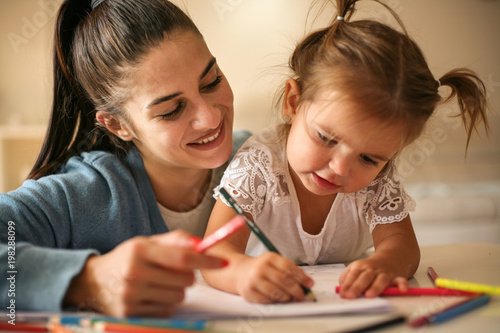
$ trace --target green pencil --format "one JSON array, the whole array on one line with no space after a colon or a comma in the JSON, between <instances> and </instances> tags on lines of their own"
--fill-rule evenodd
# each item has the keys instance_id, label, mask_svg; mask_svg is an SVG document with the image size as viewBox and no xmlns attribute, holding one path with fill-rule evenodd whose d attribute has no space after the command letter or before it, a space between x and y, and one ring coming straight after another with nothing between
<instances>
[{"instance_id":1,"label":"green pencil","mask_svg":"<svg viewBox=\"0 0 500 333\"><path fill-rule=\"evenodd\" d=\"M250 218L247 217L243 210L235 201L224 188L220 188L220 192L222 195L228 202L236 213L241 216L245 218L246 223L251 230L259 239L265 246L269 251L274 252L280 254L280 253L277 249ZM304 286L301 286L306 296L311 300L316 302L317 300L313 292L308 288Z\"/></svg>"}]
</instances>

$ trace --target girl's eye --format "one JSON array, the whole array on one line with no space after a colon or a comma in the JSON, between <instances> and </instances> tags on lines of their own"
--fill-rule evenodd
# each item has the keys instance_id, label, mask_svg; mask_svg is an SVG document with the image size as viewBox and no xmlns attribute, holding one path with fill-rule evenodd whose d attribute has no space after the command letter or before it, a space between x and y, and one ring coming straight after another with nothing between
<instances>
[{"instance_id":1,"label":"girl's eye","mask_svg":"<svg viewBox=\"0 0 500 333\"><path fill-rule=\"evenodd\" d=\"M376 161L375 161L367 156L363 154L361 156L363 162L370 165L378 166L379 163Z\"/></svg>"},{"instance_id":2,"label":"girl's eye","mask_svg":"<svg viewBox=\"0 0 500 333\"><path fill-rule=\"evenodd\" d=\"M330 138L326 136L319 132L317 132L318 139L323 143L327 145L328 145L332 146L337 144L338 142L337 140L333 139Z\"/></svg>"},{"instance_id":3,"label":"girl's eye","mask_svg":"<svg viewBox=\"0 0 500 333\"><path fill-rule=\"evenodd\" d=\"M161 119L165 120L169 120L174 118L175 117L184 109L185 105L185 103L184 102L180 102L177 106L176 109L166 114L160 115Z\"/></svg>"},{"instance_id":4,"label":"girl's eye","mask_svg":"<svg viewBox=\"0 0 500 333\"><path fill-rule=\"evenodd\" d=\"M221 82L223 77L222 75L218 75L214 81L207 85L201 88L201 91L207 93L205 92L210 92L214 90Z\"/></svg>"}]
</instances>

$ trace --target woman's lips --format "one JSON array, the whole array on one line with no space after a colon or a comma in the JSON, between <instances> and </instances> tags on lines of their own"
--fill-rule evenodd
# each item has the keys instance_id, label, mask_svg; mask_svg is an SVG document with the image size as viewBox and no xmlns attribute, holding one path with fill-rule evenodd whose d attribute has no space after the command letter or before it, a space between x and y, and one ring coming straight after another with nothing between
<instances>
[{"instance_id":1,"label":"woman's lips","mask_svg":"<svg viewBox=\"0 0 500 333\"><path fill-rule=\"evenodd\" d=\"M340 186L333 183L319 176L315 173L312 173L313 177L314 180L317 185L327 190L335 190L339 188Z\"/></svg>"},{"instance_id":2,"label":"woman's lips","mask_svg":"<svg viewBox=\"0 0 500 333\"><path fill-rule=\"evenodd\" d=\"M205 136L200 138L193 142L188 144L192 148L204 150L212 149L219 146L224 141L225 135L225 130L224 123L223 120L215 131Z\"/></svg>"}]
</instances>

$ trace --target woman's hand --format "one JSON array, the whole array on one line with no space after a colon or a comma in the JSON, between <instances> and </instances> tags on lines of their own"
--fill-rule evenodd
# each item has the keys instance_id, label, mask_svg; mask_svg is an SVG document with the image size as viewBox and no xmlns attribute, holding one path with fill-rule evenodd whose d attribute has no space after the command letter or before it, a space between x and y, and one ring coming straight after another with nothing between
<instances>
[{"instance_id":1,"label":"woman's hand","mask_svg":"<svg viewBox=\"0 0 500 333\"><path fill-rule=\"evenodd\" d=\"M286 302L294 300L303 300L305 296L301 286L312 287L314 283L312 279L308 276L302 270L289 260L276 253L269 252L257 257L246 257L238 263L238 269L239 275L236 286L238 293L248 301L256 303L267 303Z\"/></svg>"},{"instance_id":2,"label":"woman's hand","mask_svg":"<svg viewBox=\"0 0 500 333\"><path fill-rule=\"evenodd\" d=\"M341 286L340 291L340 296L346 298L352 299L363 295L367 297L376 297L386 288L391 285L394 285L398 287L400 291L405 292L409 286L406 278L402 276L398 276L392 272L391 267L373 258L369 258L367 259L357 260L348 265L346 269L339 278L339 282Z\"/></svg>"},{"instance_id":3,"label":"woman's hand","mask_svg":"<svg viewBox=\"0 0 500 333\"><path fill-rule=\"evenodd\" d=\"M224 266L228 263L222 259L194 252L193 247L195 243L187 232L179 231L174 231L165 234L148 237L138 236L124 242L108 253L104 255L90 257L81 273L73 279L65 298L65 303L119 317L128 316L167 316L172 314L183 299L185 288L194 283L193 269L200 268L219 268Z\"/></svg>"}]
</instances>

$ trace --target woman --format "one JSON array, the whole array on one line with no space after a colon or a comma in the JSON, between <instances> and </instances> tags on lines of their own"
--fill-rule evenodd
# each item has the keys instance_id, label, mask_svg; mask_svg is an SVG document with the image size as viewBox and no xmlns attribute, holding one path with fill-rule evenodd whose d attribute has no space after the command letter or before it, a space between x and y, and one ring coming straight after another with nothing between
<instances>
[{"instance_id":1,"label":"woman","mask_svg":"<svg viewBox=\"0 0 500 333\"><path fill-rule=\"evenodd\" d=\"M178 8L166 0L113 0L97 1L65 0L58 14L55 33L54 94L50 124L43 147L28 180L17 190L0 196L0 256L2 271L11 281L3 277L0 289L2 307L13 306L19 310L59 310L63 307L76 307L118 316L163 316L171 314L182 300L185 287L193 283L193 268L217 268L228 264L222 259L194 253L190 234L202 237L214 202L210 191L219 181L226 162L249 134L236 132L234 146L232 137L233 99L230 87L193 22ZM15 294L9 293L12 288L11 280L15 280ZM186 230L165 233L176 228Z\"/></svg>"}]
</instances>

